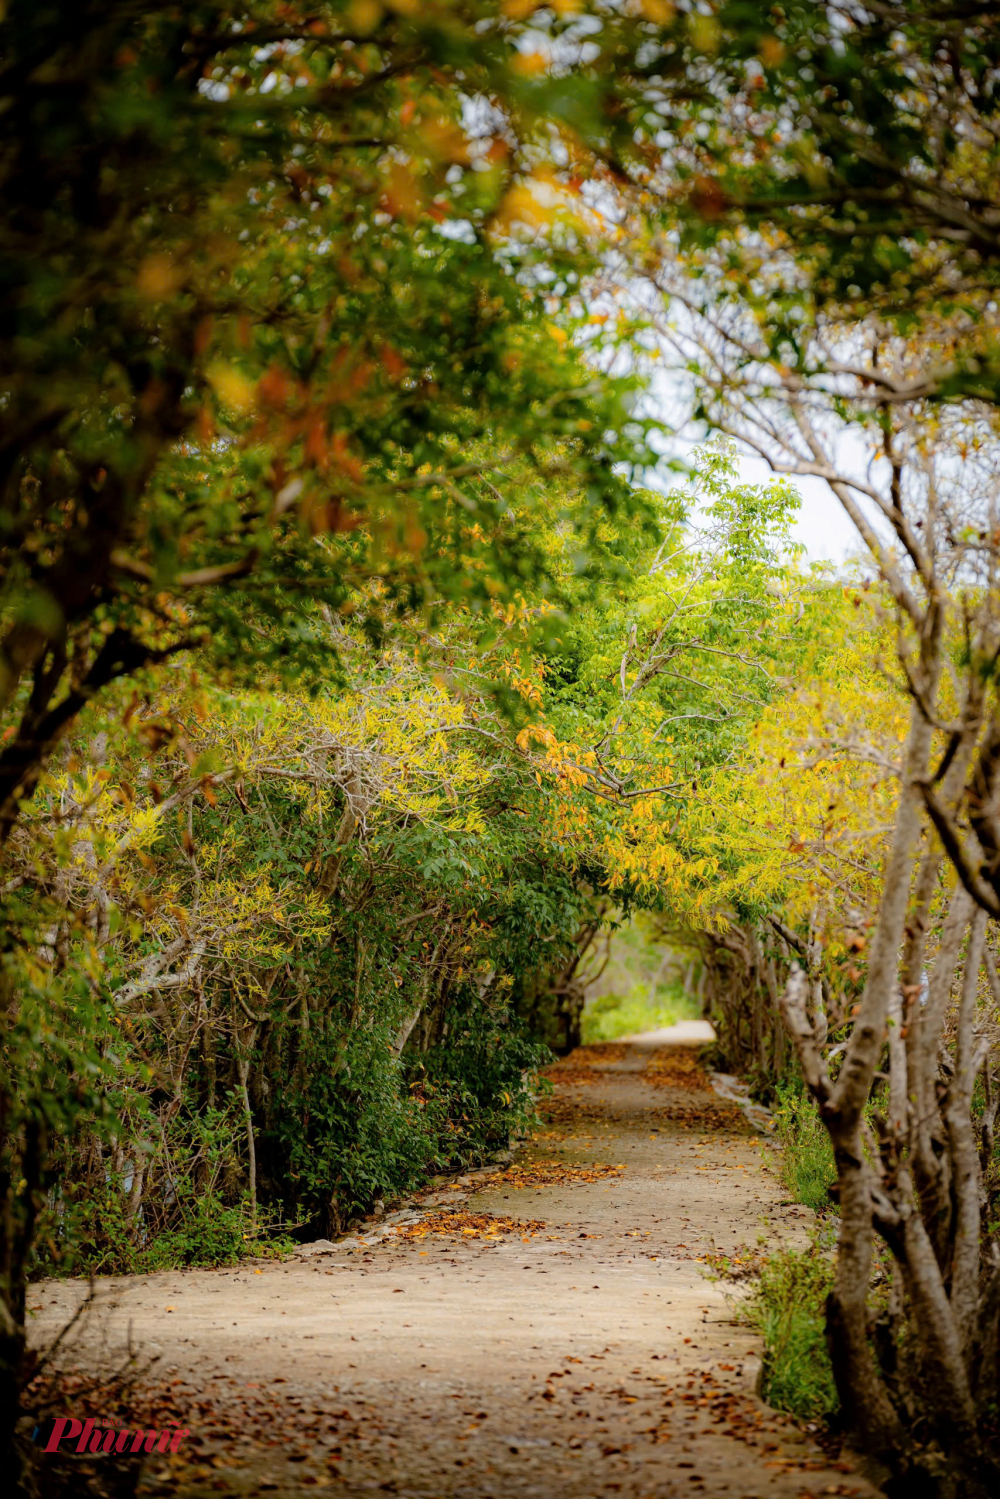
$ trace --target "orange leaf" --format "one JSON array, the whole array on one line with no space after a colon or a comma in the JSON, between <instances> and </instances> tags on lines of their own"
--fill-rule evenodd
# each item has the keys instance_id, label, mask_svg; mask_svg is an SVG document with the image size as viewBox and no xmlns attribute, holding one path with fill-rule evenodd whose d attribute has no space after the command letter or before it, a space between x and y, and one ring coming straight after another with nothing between
<instances>
[{"instance_id":1,"label":"orange leaf","mask_svg":"<svg viewBox=\"0 0 1000 1499\"><path fill-rule=\"evenodd\" d=\"M258 393L264 404L276 409L284 409L287 405L291 390L291 382L286 372L278 365L272 364L258 382Z\"/></svg>"},{"instance_id":2,"label":"orange leaf","mask_svg":"<svg viewBox=\"0 0 1000 1499\"><path fill-rule=\"evenodd\" d=\"M380 351L381 362L388 375L395 380L406 374L407 366L398 351L386 344Z\"/></svg>"},{"instance_id":3,"label":"orange leaf","mask_svg":"<svg viewBox=\"0 0 1000 1499\"><path fill-rule=\"evenodd\" d=\"M305 449L307 457L313 460L320 468L325 467L328 455L327 439L324 421L321 416L315 416L310 423L306 440Z\"/></svg>"}]
</instances>

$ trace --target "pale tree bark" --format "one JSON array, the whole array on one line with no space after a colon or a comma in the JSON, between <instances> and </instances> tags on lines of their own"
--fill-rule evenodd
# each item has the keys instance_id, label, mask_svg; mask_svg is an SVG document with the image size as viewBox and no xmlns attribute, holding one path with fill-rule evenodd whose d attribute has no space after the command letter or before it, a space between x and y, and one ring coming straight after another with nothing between
<instances>
[{"instance_id":1,"label":"pale tree bark","mask_svg":"<svg viewBox=\"0 0 1000 1499\"><path fill-rule=\"evenodd\" d=\"M868 1302L874 1232L872 1217L872 1168L864 1156L861 1121L878 1065L893 997L899 992L898 956L904 933L914 857L921 826L921 802L912 782L925 772L932 730L918 707L914 704L904 759L904 781L885 878L885 890L871 947L867 980L859 1011L836 1086L826 1086L817 1101L832 1142L838 1173L841 1220L834 1285L828 1308L828 1328L838 1392L851 1424L863 1435L869 1450L880 1457L891 1453L903 1440L903 1430L878 1371L868 1336ZM822 1047L809 1025L812 1047Z\"/></svg>"},{"instance_id":2,"label":"pale tree bark","mask_svg":"<svg viewBox=\"0 0 1000 1499\"><path fill-rule=\"evenodd\" d=\"M912 1169L919 1196L922 1217L940 1264L946 1259L951 1208L950 1187L950 1163L943 1147L943 1129L935 1095L939 1046L961 947L972 912L972 899L960 885L954 890L943 926L937 958L929 982L926 1005L913 1014L908 1052L909 1068L909 1090L913 1111L913 1126L910 1138Z\"/></svg>"},{"instance_id":3,"label":"pale tree bark","mask_svg":"<svg viewBox=\"0 0 1000 1499\"><path fill-rule=\"evenodd\" d=\"M965 1354L971 1350L978 1306L980 1267L980 1227L981 1191L980 1164L972 1115L972 1098L975 1079L984 1059L975 1032L977 987L984 941L985 913L979 911L973 920L964 974L958 1020L955 1073L950 1086L945 1117L952 1161L955 1222L952 1253L951 1303L961 1346Z\"/></svg>"}]
</instances>

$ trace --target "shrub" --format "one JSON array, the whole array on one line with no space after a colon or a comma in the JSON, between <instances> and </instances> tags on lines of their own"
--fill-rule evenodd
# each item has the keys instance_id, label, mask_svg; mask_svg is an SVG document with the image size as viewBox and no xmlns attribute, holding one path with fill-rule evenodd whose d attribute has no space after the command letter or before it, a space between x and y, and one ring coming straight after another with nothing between
<instances>
[{"instance_id":1,"label":"shrub","mask_svg":"<svg viewBox=\"0 0 1000 1499\"><path fill-rule=\"evenodd\" d=\"M455 1001L447 1039L425 1051L397 1055L392 1045L392 1026L373 1026L348 1037L312 1037L302 1091L286 1097L273 1137L264 1144L273 1183L293 1200L296 1213L319 1223L322 1232L331 1233L379 1199L392 1198L408 1190L431 1171L477 1163L522 1131L536 1114L530 1076L551 1057L547 1049L529 1041L516 1025L498 1026L481 1008Z\"/></svg>"},{"instance_id":2,"label":"shrub","mask_svg":"<svg viewBox=\"0 0 1000 1499\"><path fill-rule=\"evenodd\" d=\"M436 1133L437 1151L444 1164L462 1165L480 1161L498 1148L506 1148L512 1137L523 1133L536 1117L537 1070L552 1060L548 1047L531 1041L517 1024L498 1029L484 1027L473 1011L453 1023L453 1035L412 1063L411 1092L423 1099L427 1123Z\"/></svg>"},{"instance_id":3,"label":"shrub","mask_svg":"<svg viewBox=\"0 0 1000 1499\"><path fill-rule=\"evenodd\" d=\"M376 1199L391 1197L411 1187L421 1174L437 1165L436 1143L425 1126L420 1102L405 1089L402 1064L393 1047L391 1025L370 1026L344 1037L335 1033L310 1036L299 1089L289 1088L263 1141L262 1157L272 1190L292 1198L297 1212L316 1222L322 1235L336 1234L351 1217L367 1210Z\"/></svg>"},{"instance_id":4,"label":"shrub","mask_svg":"<svg viewBox=\"0 0 1000 1499\"><path fill-rule=\"evenodd\" d=\"M258 1207L255 1219L251 1217L249 1199L245 1197L236 1206L228 1206L213 1194L193 1197L186 1205L180 1225L157 1236L140 1257L142 1271L164 1270L184 1266L210 1266L233 1265L246 1258L278 1258L295 1247L294 1241L280 1231L280 1226L271 1213Z\"/></svg>"},{"instance_id":5,"label":"shrub","mask_svg":"<svg viewBox=\"0 0 1000 1499\"><path fill-rule=\"evenodd\" d=\"M214 1192L187 1194L176 1203L170 1226L154 1232L141 1216L134 1220L129 1213L129 1195L121 1183L109 1182L99 1189L61 1202L59 1215L52 1213L43 1220L35 1273L112 1275L147 1273L189 1266L211 1267L236 1264L245 1258L278 1257L295 1246L273 1214L259 1209L253 1221L247 1196L230 1206Z\"/></svg>"}]
</instances>

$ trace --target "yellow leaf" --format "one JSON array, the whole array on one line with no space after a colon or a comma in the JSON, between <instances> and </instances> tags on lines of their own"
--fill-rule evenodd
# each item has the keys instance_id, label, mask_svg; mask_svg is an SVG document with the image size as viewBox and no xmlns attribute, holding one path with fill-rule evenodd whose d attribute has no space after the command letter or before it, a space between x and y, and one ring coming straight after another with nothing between
<instances>
[{"instance_id":1,"label":"yellow leaf","mask_svg":"<svg viewBox=\"0 0 1000 1499\"><path fill-rule=\"evenodd\" d=\"M645 18L658 24L667 25L673 21L675 14L675 6L667 0L640 0L641 9Z\"/></svg>"},{"instance_id":2,"label":"yellow leaf","mask_svg":"<svg viewBox=\"0 0 1000 1499\"><path fill-rule=\"evenodd\" d=\"M166 253L158 252L147 257L139 267L136 284L140 295L150 301L160 301L165 299L178 289L182 281L181 273Z\"/></svg>"},{"instance_id":3,"label":"yellow leaf","mask_svg":"<svg viewBox=\"0 0 1000 1499\"><path fill-rule=\"evenodd\" d=\"M236 368L217 360L206 370L206 376L220 403L238 415L246 415L254 409L256 391L254 382Z\"/></svg>"}]
</instances>

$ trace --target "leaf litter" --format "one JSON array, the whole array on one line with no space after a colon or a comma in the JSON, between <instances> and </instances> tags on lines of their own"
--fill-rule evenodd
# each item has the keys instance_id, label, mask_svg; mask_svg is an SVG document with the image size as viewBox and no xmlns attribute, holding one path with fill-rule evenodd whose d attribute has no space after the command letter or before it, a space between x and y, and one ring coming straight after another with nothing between
<instances>
[{"instance_id":1,"label":"leaf litter","mask_svg":"<svg viewBox=\"0 0 1000 1499\"><path fill-rule=\"evenodd\" d=\"M609 1177L619 1177L626 1169L625 1165L596 1163L588 1165L574 1165L555 1162L517 1163L496 1174L482 1178L479 1187L505 1187L515 1190L581 1182L593 1182Z\"/></svg>"},{"instance_id":2,"label":"leaf litter","mask_svg":"<svg viewBox=\"0 0 1000 1499\"><path fill-rule=\"evenodd\" d=\"M395 1236L405 1240L419 1240L431 1235L461 1239L465 1238L493 1240L509 1236L533 1236L547 1227L542 1220L525 1220L487 1213L450 1212L430 1215L415 1223L397 1225L394 1230Z\"/></svg>"}]
</instances>

